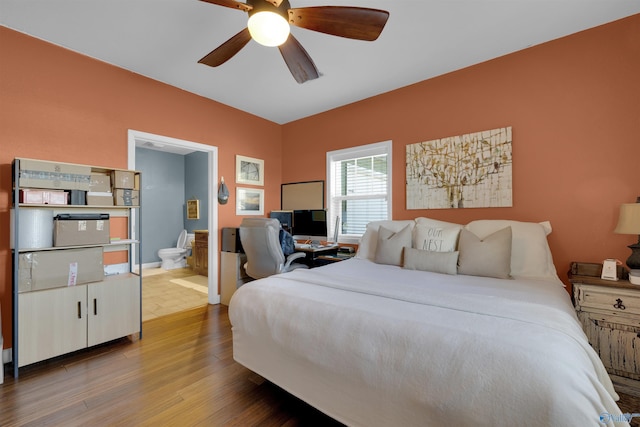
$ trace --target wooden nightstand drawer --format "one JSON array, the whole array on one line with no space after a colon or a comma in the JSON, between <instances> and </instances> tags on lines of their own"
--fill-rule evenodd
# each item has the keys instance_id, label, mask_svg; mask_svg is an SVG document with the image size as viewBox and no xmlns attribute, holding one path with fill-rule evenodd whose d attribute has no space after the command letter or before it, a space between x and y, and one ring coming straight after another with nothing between
<instances>
[{"instance_id":1,"label":"wooden nightstand drawer","mask_svg":"<svg viewBox=\"0 0 640 427\"><path fill-rule=\"evenodd\" d=\"M636 315L640 314L640 293L637 291L618 288L608 288L599 286L587 285L581 285L576 293L576 307L584 311L592 311L588 309L596 309L600 312L603 311L626 315Z\"/></svg>"}]
</instances>

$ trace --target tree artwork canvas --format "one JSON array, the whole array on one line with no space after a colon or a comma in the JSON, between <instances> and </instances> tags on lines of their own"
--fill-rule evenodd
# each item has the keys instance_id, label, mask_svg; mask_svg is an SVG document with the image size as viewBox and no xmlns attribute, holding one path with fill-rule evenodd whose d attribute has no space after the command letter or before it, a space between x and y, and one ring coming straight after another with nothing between
<instances>
[{"instance_id":1,"label":"tree artwork canvas","mask_svg":"<svg viewBox=\"0 0 640 427\"><path fill-rule=\"evenodd\" d=\"M512 131L511 127L495 129L411 144L406 146L406 209L476 208L481 207L512 207Z\"/></svg>"}]
</instances>

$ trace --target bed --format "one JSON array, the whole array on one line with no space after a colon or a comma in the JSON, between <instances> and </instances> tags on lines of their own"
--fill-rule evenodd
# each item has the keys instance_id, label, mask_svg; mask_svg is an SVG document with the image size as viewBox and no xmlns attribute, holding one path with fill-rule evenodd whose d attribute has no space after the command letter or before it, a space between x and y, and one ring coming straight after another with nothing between
<instances>
[{"instance_id":1,"label":"bed","mask_svg":"<svg viewBox=\"0 0 640 427\"><path fill-rule=\"evenodd\" d=\"M615 402L618 398L602 363L589 345L577 319L568 294L556 274L546 237L551 230L549 223L526 223L511 221L475 221L464 226L425 218L408 221L389 221L369 224L355 258L309 270L297 270L247 283L234 293L228 309L233 331L233 353L236 361L344 424L367 426L601 426L628 425Z\"/></svg>"}]
</instances>

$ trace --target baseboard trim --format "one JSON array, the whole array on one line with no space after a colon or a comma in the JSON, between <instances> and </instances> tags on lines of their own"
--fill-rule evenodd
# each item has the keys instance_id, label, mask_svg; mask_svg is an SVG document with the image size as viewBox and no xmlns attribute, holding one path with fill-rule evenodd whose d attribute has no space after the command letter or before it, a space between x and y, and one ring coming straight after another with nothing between
<instances>
[{"instance_id":1,"label":"baseboard trim","mask_svg":"<svg viewBox=\"0 0 640 427\"><path fill-rule=\"evenodd\" d=\"M161 266L161 262L153 262L149 263L143 263L142 265L143 269L154 268L160 267Z\"/></svg>"}]
</instances>

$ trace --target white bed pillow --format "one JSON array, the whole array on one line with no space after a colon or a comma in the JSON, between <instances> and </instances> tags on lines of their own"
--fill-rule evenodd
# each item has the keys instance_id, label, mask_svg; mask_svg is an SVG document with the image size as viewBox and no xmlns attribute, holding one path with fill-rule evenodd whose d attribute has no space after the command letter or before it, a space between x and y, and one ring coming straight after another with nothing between
<instances>
[{"instance_id":1,"label":"white bed pillow","mask_svg":"<svg viewBox=\"0 0 640 427\"><path fill-rule=\"evenodd\" d=\"M382 226L379 227L377 245L374 260L375 263L399 266L403 265L403 252L405 247L411 247L412 235L412 230L410 225L407 225L401 230L397 232L392 231Z\"/></svg>"},{"instance_id":2,"label":"white bed pillow","mask_svg":"<svg viewBox=\"0 0 640 427\"><path fill-rule=\"evenodd\" d=\"M463 228L464 226L460 224L449 222L434 219L423 217L418 217L415 219L416 225L420 225L432 227L451 228Z\"/></svg>"},{"instance_id":3,"label":"white bed pillow","mask_svg":"<svg viewBox=\"0 0 640 427\"><path fill-rule=\"evenodd\" d=\"M506 220L479 220L471 222L464 227L482 239L488 235L506 227L510 225L512 233L511 276L516 277L547 278L558 278L546 236L552 232L551 224L547 221L538 223Z\"/></svg>"},{"instance_id":4,"label":"white bed pillow","mask_svg":"<svg viewBox=\"0 0 640 427\"><path fill-rule=\"evenodd\" d=\"M358 249L356 254L356 258L366 259L372 261L373 261L375 256L378 238L378 230L381 225L390 231L397 232L409 225L412 230L415 224L415 220L385 220L383 221L374 221L367 224L366 230L359 243Z\"/></svg>"},{"instance_id":5,"label":"white bed pillow","mask_svg":"<svg viewBox=\"0 0 640 427\"><path fill-rule=\"evenodd\" d=\"M464 275L469 275L507 279L511 277L512 231L510 227L506 227L482 238L465 229L460 231L458 266L458 273Z\"/></svg>"},{"instance_id":6,"label":"white bed pillow","mask_svg":"<svg viewBox=\"0 0 640 427\"><path fill-rule=\"evenodd\" d=\"M457 275L458 252L439 252L423 250L413 248L405 247L404 250L403 268L413 270L427 271L444 274Z\"/></svg>"}]
</instances>

